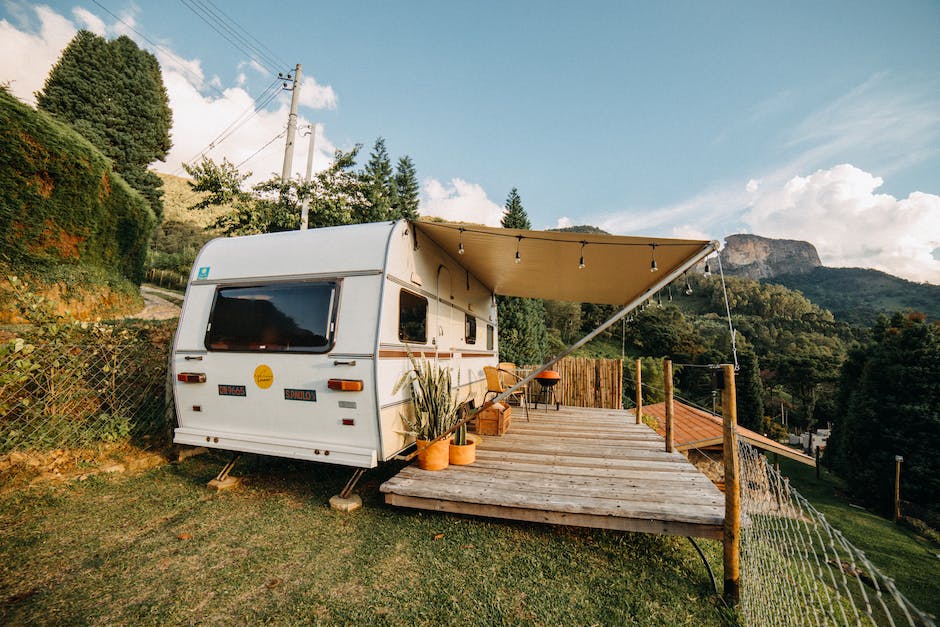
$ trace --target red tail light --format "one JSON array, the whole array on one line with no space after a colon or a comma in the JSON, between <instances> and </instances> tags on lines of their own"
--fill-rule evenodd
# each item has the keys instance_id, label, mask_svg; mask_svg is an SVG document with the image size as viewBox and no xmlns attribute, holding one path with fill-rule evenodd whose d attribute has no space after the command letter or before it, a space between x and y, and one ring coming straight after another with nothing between
<instances>
[{"instance_id":1,"label":"red tail light","mask_svg":"<svg viewBox=\"0 0 940 627\"><path fill-rule=\"evenodd\" d=\"M338 379L330 379L328 382L328 388L332 390L343 391L362 391L364 386L362 380Z\"/></svg>"},{"instance_id":2,"label":"red tail light","mask_svg":"<svg viewBox=\"0 0 940 627\"><path fill-rule=\"evenodd\" d=\"M179 382L190 383L204 383L206 380L206 375L203 373L182 372L177 374L177 379Z\"/></svg>"}]
</instances>

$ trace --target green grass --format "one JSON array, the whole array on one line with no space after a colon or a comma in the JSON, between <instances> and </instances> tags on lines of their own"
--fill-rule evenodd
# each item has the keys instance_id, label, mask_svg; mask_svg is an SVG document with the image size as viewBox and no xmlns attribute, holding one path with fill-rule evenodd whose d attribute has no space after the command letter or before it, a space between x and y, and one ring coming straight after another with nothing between
<instances>
[{"instance_id":1,"label":"green grass","mask_svg":"<svg viewBox=\"0 0 940 627\"><path fill-rule=\"evenodd\" d=\"M377 486L398 468L388 466L368 472L360 488L366 507L349 515L330 510L326 501L342 487L349 470L266 458L247 457L235 468L244 485L231 493L211 493L204 487L226 460L212 453L135 476L105 476L56 487L36 488L0 496L0 623L207 623L516 624L718 625L734 623L715 596L701 562L685 539L476 519L385 507ZM712 564L720 566L720 543L703 542Z\"/></svg>"},{"instance_id":2,"label":"green grass","mask_svg":"<svg viewBox=\"0 0 940 627\"><path fill-rule=\"evenodd\" d=\"M918 608L935 616L940 616L940 546L903 526L869 512L849 506L841 481L822 468L821 477L817 481L814 469L790 460L780 458L781 473L791 479L791 485L825 516L829 523L840 530L848 540L863 551L877 568L894 580L899 590Z\"/></svg>"}]
</instances>

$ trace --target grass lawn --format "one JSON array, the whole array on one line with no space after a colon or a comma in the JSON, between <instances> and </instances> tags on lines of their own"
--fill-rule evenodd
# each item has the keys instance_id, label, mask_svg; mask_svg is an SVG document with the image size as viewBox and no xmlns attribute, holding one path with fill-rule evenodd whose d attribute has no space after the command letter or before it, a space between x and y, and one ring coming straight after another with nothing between
<instances>
[{"instance_id":1,"label":"grass lawn","mask_svg":"<svg viewBox=\"0 0 940 627\"><path fill-rule=\"evenodd\" d=\"M229 493L212 493L204 487L226 461L221 454L208 454L136 475L99 476L81 482L23 490L0 496L0 624L100 623L208 623L511 624L721 625L735 622L714 595L703 565L686 539L486 520L385 507L377 486L398 468L392 465L370 471L359 487L366 507L349 515L330 510L326 501L343 486L349 471L315 464L246 456L232 473L243 478L243 486ZM721 581L721 544L700 541Z\"/></svg>"},{"instance_id":2,"label":"grass lawn","mask_svg":"<svg viewBox=\"0 0 940 627\"><path fill-rule=\"evenodd\" d=\"M821 512L831 524L842 532L847 539L863 551L877 568L894 580L899 590L918 608L935 616L940 616L940 547L905 527L869 512L849 506L842 482L823 468L820 480L816 480L815 469L781 457L780 462L781 473L791 479L791 485Z\"/></svg>"}]
</instances>

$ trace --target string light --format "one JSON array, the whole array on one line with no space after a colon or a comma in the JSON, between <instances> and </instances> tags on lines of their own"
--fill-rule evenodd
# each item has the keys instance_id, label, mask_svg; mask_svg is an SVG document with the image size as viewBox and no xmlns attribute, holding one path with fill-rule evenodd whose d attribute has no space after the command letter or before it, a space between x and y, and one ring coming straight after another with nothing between
<instances>
[{"instance_id":1,"label":"string light","mask_svg":"<svg viewBox=\"0 0 940 627\"><path fill-rule=\"evenodd\" d=\"M687 273L685 273L685 277L686 285L685 293L686 295L690 295L694 292L690 284L689 279Z\"/></svg>"},{"instance_id":2,"label":"string light","mask_svg":"<svg viewBox=\"0 0 940 627\"><path fill-rule=\"evenodd\" d=\"M658 272L658 267L655 258L655 249L658 244L652 243L648 244L651 248L651 257L650 272Z\"/></svg>"},{"instance_id":3,"label":"string light","mask_svg":"<svg viewBox=\"0 0 940 627\"><path fill-rule=\"evenodd\" d=\"M463 255L465 251L464 246L462 240L462 234L464 230L465 229L461 228L459 229L458 244L458 253L459 255Z\"/></svg>"},{"instance_id":4,"label":"string light","mask_svg":"<svg viewBox=\"0 0 940 627\"><path fill-rule=\"evenodd\" d=\"M706 259L704 269L704 275L705 277L709 277L711 276L711 272L709 264L709 263Z\"/></svg>"},{"instance_id":5,"label":"string light","mask_svg":"<svg viewBox=\"0 0 940 627\"><path fill-rule=\"evenodd\" d=\"M517 237L517 248L515 254L515 263L518 264L521 262L521 258L519 248L521 241L524 238L520 235L518 236Z\"/></svg>"},{"instance_id":6,"label":"string light","mask_svg":"<svg viewBox=\"0 0 940 627\"><path fill-rule=\"evenodd\" d=\"M582 240L581 245L581 252L578 269L584 269L585 267L584 254L583 255L584 248L587 242Z\"/></svg>"}]
</instances>

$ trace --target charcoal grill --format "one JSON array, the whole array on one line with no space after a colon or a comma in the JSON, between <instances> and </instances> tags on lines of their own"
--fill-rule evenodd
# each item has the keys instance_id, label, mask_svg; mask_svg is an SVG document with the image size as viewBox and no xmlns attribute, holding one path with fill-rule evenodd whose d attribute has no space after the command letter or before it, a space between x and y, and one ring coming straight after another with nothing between
<instances>
[{"instance_id":1,"label":"charcoal grill","mask_svg":"<svg viewBox=\"0 0 940 627\"><path fill-rule=\"evenodd\" d=\"M540 402L544 404L547 408L550 404L554 404L557 412L561 405L556 399L554 391L555 387L559 382L561 378L558 372L553 370L544 370L536 375L535 380L539 383L541 390L539 394L535 395L535 408L537 409Z\"/></svg>"}]
</instances>

